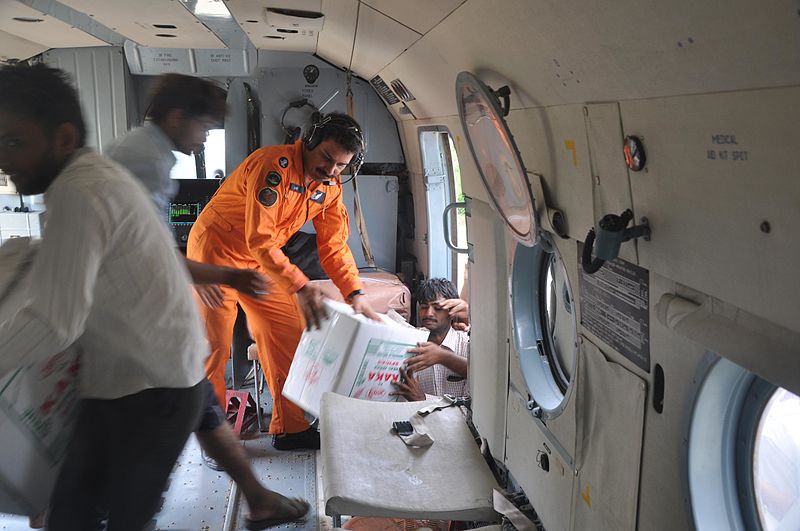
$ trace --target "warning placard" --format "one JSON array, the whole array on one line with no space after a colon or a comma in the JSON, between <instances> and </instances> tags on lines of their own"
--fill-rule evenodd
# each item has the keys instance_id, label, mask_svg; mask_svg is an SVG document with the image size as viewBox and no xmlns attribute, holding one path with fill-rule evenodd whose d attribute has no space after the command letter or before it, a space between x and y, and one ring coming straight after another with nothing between
<instances>
[{"instance_id":1,"label":"warning placard","mask_svg":"<svg viewBox=\"0 0 800 531\"><path fill-rule=\"evenodd\" d=\"M649 271L619 258L606 263L595 273L591 275L585 273L579 261L582 254L583 242L578 242L579 299L581 325L647 372L650 372L649 299Z\"/></svg>"}]
</instances>

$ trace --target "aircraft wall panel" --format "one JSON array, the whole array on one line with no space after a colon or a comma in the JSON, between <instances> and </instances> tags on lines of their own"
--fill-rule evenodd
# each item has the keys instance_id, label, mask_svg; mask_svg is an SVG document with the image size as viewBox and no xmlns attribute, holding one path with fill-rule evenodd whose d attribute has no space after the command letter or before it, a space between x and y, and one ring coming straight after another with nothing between
<instances>
[{"instance_id":1,"label":"aircraft wall panel","mask_svg":"<svg viewBox=\"0 0 800 531\"><path fill-rule=\"evenodd\" d=\"M262 120L262 145L283 144L285 134L280 125L281 115L290 102L305 98L319 107L336 92L335 96L321 112L346 112L346 74L310 54L259 51L258 87ZM365 154L366 162L387 163L404 163L404 158L400 145L397 125L381 99L367 82L353 77L352 86L354 97L354 116L363 128L366 136L367 149ZM311 109L306 106L301 109L290 110L286 117L287 125L300 125L310 118ZM319 77L311 83L304 78L303 68L310 64L319 67Z\"/></svg>"},{"instance_id":2,"label":"aircraft wall panel","mask_svg":"<svg viewBox=\"0 0 800 531\"><path fill-rule=\"evenodd\" d=\"M527 171L540 174L546 190L547 207L559 209L566 215L568 235L573 238L582 240L593 225L591 164L588 146L583 106L574 105L540 109L528 109L513 111L506 117ZM542 200L536 205L541 217L546 214L542 211Z\"/></svg>"},{"instance_id":3,"label":"aircraft wall panel","mask_svg":"<svg viewBox=\"0 0 800 531\"><path fill-rule=\"evenodd\" d=\"M584 109L586 129L590 152L593 208L595 225L607 214L620 214L627 209L633 210L628 172L623 155L623 138L618 104L613 103L587 105ZM635 244L621 246L619 257L634 263L638 263ZM585 240L586 234L578 235L578 240Z\"/></svg>"},{"instance_id":4,"label":"aircraft wall panel","mask_svg":"<svg viewBox=\"0 0 800 531\"><path fill-rule=\"evenodd\" d=\"M547 440L534 422L525 405L525 398L512 389L508 396L508 436L506 464L511 474L520 485L540 517L545 528L549 531L562 531L572 529L570 524L573 491L574 475L555 451L548 452ZM548 455L549 471L543 470L537 461L544 454Z\"/></svg>"},{"instance_id":5,"label":"aircraft wall panel","mask_svg":"<svg viewBox=\"0 0 800 531\"><path fill-rule=\"evenodd\" d=\"M787 148L800 137L800 88L784 88L754 91L627 102L621 104L624 132L642 136L648 157L647 170L631 176L631 185L637 216L648 216L653 230L652 242L638 241L640 266L793 330L800 330L800 284L797 280L797 265L800 260L800 240L795 232L800 225L800 150Z\"/></svg>"},{"instance_id":6,"label":"aircraft wall panel","mask_svg":"<svg viewBox=\"0 0 800 531\"><path fill-rule=\"evenodd\" d=\"M650 274L651 310L651 361L653 368L657 363L664 369L664 396L662 413L658 414L653 405L653 372L642 377L647 381L648 393L645 409L644 436L642 450L642 470L647 472L641 474L639 496L639 528L657 531L667 531L693 528L688 497L688 486L685 482L686 466L686 435L691 413L694 389L697 384L697 368L707 348L677 334L660 323L656 316L655 303L665 293L674 293L677 288L675 283L658 275Z\"/></svg>"},{"instance_id":7,"label":"aircraft wall panel","mask_svg":"<svg viewBox=\"0 0 800 531\"><path fill-rule=\"evenodd\" d=\"M493 455L498 459L503 460L505 445L506 391L508 384L508 297L506 236L504 226L488 204L478 200L469 200L470 215L467 219L467 240L475 249L469 264L469 289L473 308L479 305L482 318L471 321L469 367L471 395L473 399L473 421L481 436L487 439Z\"/></svg>"},{"instance_id":8,"label":"aircraft wall panel","mask_svg":"<svg viewBox=\"0 0 800 531\"><path fill-rule=\"evenodd\" d=\"M118 47L98 47L96 48L82 48L50 50L44 54L44 60L48 65L63 69L71 75L77 89L87 129L87 145L101 149L112 140L128 131L126 72L123 51Z\"/></svg>"}]
</instances>

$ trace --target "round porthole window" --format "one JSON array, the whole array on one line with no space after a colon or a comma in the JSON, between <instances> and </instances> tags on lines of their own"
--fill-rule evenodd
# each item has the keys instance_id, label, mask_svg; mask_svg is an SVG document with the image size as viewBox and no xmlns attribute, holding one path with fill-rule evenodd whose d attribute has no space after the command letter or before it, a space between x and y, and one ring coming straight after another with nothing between
<instances>
[{"instance_id":1,"label":"round porthole window","mask_svg":"<svg viewBox=\"0 0 800 531\"><path fill-rule=\"evenodd\" d=\"M559 415L563 408L575 370L577 355L577 326L573 296L564 262L548 236L542 236L542 242L533 247L516 245L512 274L512 316L514 327L514 342L520 357L520 366L530 395L541 410L543 419L553 418Z\"/></svg>"},{"instance_id":2,"label":"round porthole window","mask_svg":"<svg viewBox=\"0 0 800 531\"><path fill-rule=\"evenodd\" d=\"M777 531L800 529L800 397L764 380L728 360L720 359L710 365L695 402L689 437L688 474L695 525L699 531L711 529L752 530Z\"/></svg>"}]
</instances>

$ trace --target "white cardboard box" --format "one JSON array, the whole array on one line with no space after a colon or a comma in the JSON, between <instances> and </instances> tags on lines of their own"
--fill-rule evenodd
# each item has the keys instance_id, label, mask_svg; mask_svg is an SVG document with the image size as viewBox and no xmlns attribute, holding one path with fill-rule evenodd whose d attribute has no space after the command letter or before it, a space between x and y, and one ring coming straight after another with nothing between
<instances>
[{"instance_id":1,"label":"white cardboard box","mask_svg":"<svg viewBox=\"0 0 800 531\"><path fill-rule=\"evenodd\" d=\"M399 380L399 369L409 355L407 350L428 339L429 332L401 325L384 316L384 323L378 323L354 312L349 305L330 300L324 300L329 316L318 330L305 331L302 336L282 392L285 397L313 415L319 416L322 393L329 391L351 397L377 401L396 401L396 397L388 395L394 390L390 382Z\"/></svg>"},{"instance_id":2,"label":"white cardboard box","mask_svg":"<svg viewBox=\"0 0 800 531\"><path fill-rule=\"evenodd\" d=\"M71 435L78 397L78 358L74 351L69 350L42 361L0 375L0 512L35 516L46 508ZM28 283L27 274L34 250L27 239L20 238L8 242L0 248L0 322L10 319L25 302Z\"/></svg>"}]
</instances>

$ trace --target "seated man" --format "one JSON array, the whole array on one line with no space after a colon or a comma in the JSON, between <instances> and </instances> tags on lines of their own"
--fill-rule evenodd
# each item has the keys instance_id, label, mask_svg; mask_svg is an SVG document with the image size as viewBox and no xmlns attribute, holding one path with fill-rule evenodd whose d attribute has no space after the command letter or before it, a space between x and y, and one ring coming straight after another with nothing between
<instances>
[{"instance_id":1,"label":"seated man","mask_svg":"<svg viewBox=\"0 0 800 531\"><path fill-rule=\"evenodd\" d=\"M458 293L454 284L448 279L426 279L420 284L417 294L419 309L418 314L421 326L430 331L429 341L421 343L409 351L415 355L407 360L406 367L400 369L401 381L393 383L396 389L395 396L401 396L410 401L426 400L426 395L441 396L445 394L460 396L468 394L467 374L469 347L469 337L466 331L469 327L468 306L466 302L458 298Z\"/></svg>"}]
</instances>

